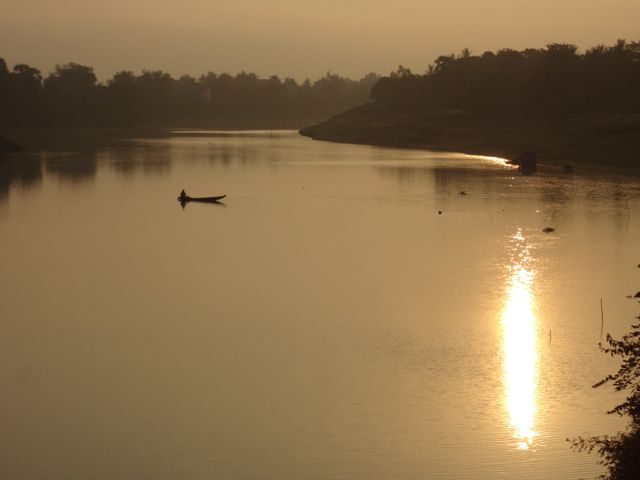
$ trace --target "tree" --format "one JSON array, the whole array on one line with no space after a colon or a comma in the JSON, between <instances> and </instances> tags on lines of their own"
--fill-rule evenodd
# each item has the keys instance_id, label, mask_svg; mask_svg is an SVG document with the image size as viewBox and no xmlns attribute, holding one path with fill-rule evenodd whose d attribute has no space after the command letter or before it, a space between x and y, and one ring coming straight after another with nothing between
<instances>
[{"instance_id":1,"label":"tree","mask_svg":"<svg viewBox=\"0 0 640 480\"><path fill-rule=\"evenodd\" d=\"M13 91L20 101L34 98L38 93L40 91L42 78L40 71L25 64L18 64L14 66L12 76L13 82Z\"/></svg>"},{"instance_id":2,"label":"tree","mask_svg":"<svg viewBox=\"0 0 640 480\"><path fill-rule=\"evenodd\" d=\"M606 413L629 417L630 421L627 431L611 436L602 436L586 438L577 438L572 441L573 449L590 452L596 450L602 458L601 462L609 472L601 478L608 480L635 480L640 479L640 330L640 323L631 326L631 331L618 340L607 335L606 340L607 346L600 345L601 351L612 356L620 357L622 361L620 368L615 374L609 375L595 384L594 388L610 383L616 391L629 392L624 402L611 409ZM640 293L635 296L640 297Z\"/></svg>"},{"instance_id":3,"label":"tree","mask_svg":"<svg viewBox=\"0 0 640 480\"><path fill-rule=\"evenodd\" d=\"M97 80L92 67L85 66L74 63L70 63L62 66L57 65L54 72L45 80L45 88L57 89L62 92L69 94L69 93L84 92L89 91L95 87Z\"/></svg>"},{"instance_id":4,"label":"tree","mask_svg":"<svg viewBox=\"0 0 640 480\"><path fill-rule=\"evenodd\" d=\"M458 58L461 58L466 59L471 57L472 56L472 52L470 48L466 47L461 50L460 57Z\"/></svg>"},{"instance_id":5,"label":"tree","mask_svg":"<svg viewBox=\"0 0 640 480\"><path fill-rule=\"evenodd\" d=\"M6 123L8 123L8 119L6 118L9 104L11 80L11 77L6 63L4 59L0 57L0 128Z\"/></svg>"},{"instance_id":6,"label":"tree","mask_svg":"<svg viewBox=\"0 0 640 480\"><path fill-rule=\"evenodd\" d=\"M28 125L30 122L39 123L40 111L39 101L41 96L41 91L42 79L40 71L25 64L16 64L8 79L5 78L4 87L6 90L2 96L5 99L1 101L6 105L6 120L16 125L23 126Z\"/></svg>"},{"instance_id":7,"label":"tree","mask_svg":"<svg viewBox=\"0 0 640 480\"><path fill-rule=\"evenodd\" d=\"M403 65L399 65L396 71L392 72L391 72L390 76L393 78L404 78L411 77L413 74L410 68L404 67Z\"/></svg>"},{"instance_id":8,"label":"tree","mask_svg":"<svg viewBox=\"0 0 640 480\"><path fill-rule=\"evenodd\" d=\"M559 43L552 43L547 45L546 51L547 55L556 59L561 60L567 62L578 58L577 52L579 48L575 45L571 44Z\"/></svg>"},{"instance_id":9,"label":"tree","mask_svg":"<svg viewBox=\"0 0 640 480\"><path fill-rule=\"evenodd\" d=\"M453 53L449 55L442 55L436 58L434 62L433 72L435 73L443 71L450 67L455 61L455 57Z\"/></svg>"},{"instance_id":10,"label":"tree","mask_svg":"<svg viewBox=\"0 0 640 480\"><path fill-rule=\"evenodd\" d=\"M100 109L98 105L98 96L97 79L91 67L73 63L62 65L57 65L54 72L49 75L44 81L44 94L46 102L45 110L49 118L49 122L57 126L62 127L93 124L96 116L100 116Z\"/></svg>"}]
</instances>

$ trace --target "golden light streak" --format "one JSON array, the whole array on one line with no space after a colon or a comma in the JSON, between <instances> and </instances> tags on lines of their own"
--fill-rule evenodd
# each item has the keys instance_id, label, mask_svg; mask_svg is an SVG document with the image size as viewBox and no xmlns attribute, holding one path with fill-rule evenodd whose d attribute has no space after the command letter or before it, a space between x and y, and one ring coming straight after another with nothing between
<instances>
[{"instance_id":1,"label":"golden light streak","mask_svg":"<svg viewBox=\"0 0 640 480\"><path fill-rule=\"evenodd\" d=\"M529 449L533 443L535 435L534 428L537 364L537 351L535 331L536 321L534 310L534 302L531 288L534 275L529 265L531 260L528 247L520 230L512 239L513 245L514 261L510 267L511 275L506 297L505 307L502 316L505 393L505 402L517 447L521 449Z\"/></svg>"},{"instance_id":2,"label":"golden light streak","mask_svg":"<svg viewBox=\"0 0 640 480\"><path fill-rule=\"evenodd\" d=\"M464 156L468 158L473 158L483 160L489 163L492 163L498 165L516 168L518 167L510 164L506 158L499 157L493 156L475 155L465 154Z\"/></svg>"}]
</instances>

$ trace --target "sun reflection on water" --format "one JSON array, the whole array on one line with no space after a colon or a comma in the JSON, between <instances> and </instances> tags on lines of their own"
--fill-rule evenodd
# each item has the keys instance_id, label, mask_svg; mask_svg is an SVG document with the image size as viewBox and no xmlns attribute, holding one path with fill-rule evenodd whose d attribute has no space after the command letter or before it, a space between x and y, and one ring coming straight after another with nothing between
<instances>
[{"instance_id":1,"label":"sun reflection on water","mask_svg":"<svg viewBox=\"0 0 640 480\"><path fill-rule=\"evenodd\" d=\"M509 268L511 273L509 286L506 293L505 305L502 316L505 393L505 402L517 447L524 450L532 446L535 435L534 428L537 363L537 352L535 331L536 321L532 288L534 273L530 265L531 261L529 248L520 230L512 237L513 259Z\"/></svg>"}]
</instances>

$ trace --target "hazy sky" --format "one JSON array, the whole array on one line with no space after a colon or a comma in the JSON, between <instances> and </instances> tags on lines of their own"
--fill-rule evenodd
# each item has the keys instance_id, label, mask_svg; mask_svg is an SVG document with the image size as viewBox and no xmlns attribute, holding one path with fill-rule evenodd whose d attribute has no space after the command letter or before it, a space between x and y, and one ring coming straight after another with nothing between
<instances>
[{"instance_id":1,"label":"hazy sky","mask_svg":"<svg viewBox=\"0 0 640 480\"><path fill-rule=\"evenodd\" d=\"M347 76L359 77L371 71L386 74L400 63L422 73L438 54L457 52L467 46L475 53L502 48L541 47L550 42L571 42L583 48L601 43L610 44L618 38L640 41L640 0L319 0L274 0L268 1L246 0L0 0L0 55L10 64L27 63L48 73L58 63L75 62L93 66L103 81L119 70L161 69L177 75L186 73L196 75L210 71L235 73L242 70L268 75L318 78L328 70Z\"/></svg>"}]
</instances>

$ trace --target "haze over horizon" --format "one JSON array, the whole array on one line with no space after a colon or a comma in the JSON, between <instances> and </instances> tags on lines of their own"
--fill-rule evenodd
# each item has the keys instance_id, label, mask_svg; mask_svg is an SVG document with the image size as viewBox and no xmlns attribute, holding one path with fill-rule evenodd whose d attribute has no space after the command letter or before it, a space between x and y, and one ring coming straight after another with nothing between
<instances>
[{"instance_id":1,"label":"haze over horizon","mask_svg":"<svg viewBox=\"0 0 640 480\"><path fill-rule=\"evenodd\" d=\"M474 53L505 48L539 48L551 42L572 43L583 49L599 44L611 44L620 38L639 40L637 21L640 17L640 3L629 0L569 0L561 2L548 0L514 2L503 0L445 2L441 1L397 0L392 7L380 0L330 0L314 5L292 0L257 2L253 0L184 0L179 3L140 0L133 4L120 0L105 1L85 0L4 0L0 25L0 56L10 65L26 63L48 74L58 64L73 62L92 66L101 81L120 71L162 70L174 75L248 71L264 76L275 74L300 80L317 78L329 71L357 79L370 72L386 74L401 64L421 73L437 56L470 48Z\"/></svg>"}]
</instances>

